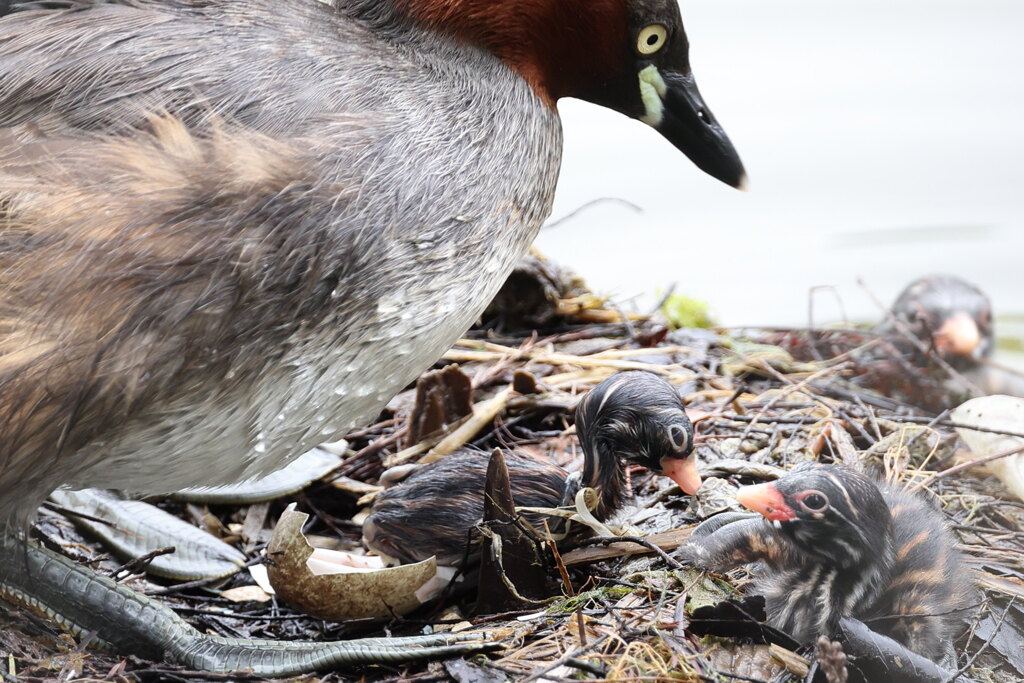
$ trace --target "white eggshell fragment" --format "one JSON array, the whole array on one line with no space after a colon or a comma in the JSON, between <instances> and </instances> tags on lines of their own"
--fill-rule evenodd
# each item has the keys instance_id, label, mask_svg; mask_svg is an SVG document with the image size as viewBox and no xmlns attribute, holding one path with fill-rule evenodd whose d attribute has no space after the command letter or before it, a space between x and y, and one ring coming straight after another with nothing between
<instances>
[{"instance_id":1,"label":"white eggshell fragment","mask_svg":"<svg viewBox=\"0 0 1024 683\"><path fill-rule=\"evenodd\" d=\"M950 418L958 424L969 425L1019 434L1024 434L1024 398L1002 395L993 395L971 399L952 411ZM973 454L980 458L1024 447L1024 437L973 430L958 426L957 432ZM980 465L994 475L1017 497L1024 501L1024 453L1018 453Z\"/></svg>"},{"instance_id":2,"label":"white eggshell fragment","mask_svg":"<svg viewBox=\"0 0 1024 683\"><path fill-rule=\"evenodd\" d=\"M423 602L416 592L438 575L434 557L418 563L388 568L374 567L375 558L321 549L313 549L301 531L309 515L295 511L293 502L279 519L267 548L269 580L277 595L290 604L316 617L332 621L372 618L389 618L395 614L405 614L419 607Z\"/></svg>"}]
</instances>

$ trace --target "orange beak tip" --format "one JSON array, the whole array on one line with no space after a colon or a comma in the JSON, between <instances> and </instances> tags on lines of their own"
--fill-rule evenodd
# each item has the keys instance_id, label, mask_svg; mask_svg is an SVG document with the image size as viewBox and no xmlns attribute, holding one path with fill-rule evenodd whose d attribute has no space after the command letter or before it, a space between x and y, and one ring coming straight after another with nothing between
<instances>
[{"instance_id":1,"label":"orange beak tip","mask_svg":"<svg viewBox=\"0 0 1024 683\"><path fill-rule=\"evenodd\" d=\"M944 321L934 336L936 344L941 352L967 357L972 356L978 348L981 342L981 333L975 320L966 313L959 313Z\"/></svg>"},{"instance_id":2,"label":"orange beak tip","mask_svg":"<svg viewBox=\"0 0 1024 683\"><path fill-rule=\"evenodd\" d=\"M684 492L690 495L693 495L701 488L702 480L696 466L696 462L693 457L677 458L666 456L660 460L661 474L669 478L679 485Z\"/></svg>"},{"instance_id":3,"label":"orange beak tip","mask_svg":"<svg viewBox=\"0 0 1024 683\"><path fill-rule=\"evenodd\" d=\"M789 521L796 518L796 514L786 502L783 496L773 484L768 483L758 485L742 487L737 492L736 497L738 502L749 509L760 514L770 521Z\"/></svg>"}]
</instances>

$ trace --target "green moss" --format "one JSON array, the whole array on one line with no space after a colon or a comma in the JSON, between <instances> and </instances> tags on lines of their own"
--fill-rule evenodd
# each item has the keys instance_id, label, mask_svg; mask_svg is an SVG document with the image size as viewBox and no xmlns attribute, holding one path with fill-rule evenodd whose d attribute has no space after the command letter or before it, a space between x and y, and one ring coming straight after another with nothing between
<instances>
[{"instance_id":1,"label":"green moss","mask_svg":"<svg viewBox=\"0 0 1024 683\"><path fill-rule=\"evenodd\" d=\"M662 311L674 329L683 328L709 328L715 326L716 322L711 314L709 305L703 301L680 294L672 294L666 300L662 307Z\"/></svg>"},{"instance_id":2,"label":"green moss","mask_svg":"<svg viewBox=\"0 0 1024 683\"><path fill-rule=\"evenodd\" d=\"M685 569L680 571L688 589L687 593L689 600L685 608L689 614L699 607L714 605L736 596L736 590L732 585L720 577L712 576L698 570L690 569Z\"/></svg>"},{"instance_id":3,"label":"green moss","mask_svg":"<svg viewBox=\"0 0 1024 683\"><path fill-rule=\"evenodd\" d=\"M548 611L552 613L565 613L574 611L578 608L586 606L589 602L599 597L609 601L617 600L632 592L633 589L622 586L611 586L582 592L573 597L566 597L563 599L552 602L548 607Z\"/></svg>"}]
</instances>

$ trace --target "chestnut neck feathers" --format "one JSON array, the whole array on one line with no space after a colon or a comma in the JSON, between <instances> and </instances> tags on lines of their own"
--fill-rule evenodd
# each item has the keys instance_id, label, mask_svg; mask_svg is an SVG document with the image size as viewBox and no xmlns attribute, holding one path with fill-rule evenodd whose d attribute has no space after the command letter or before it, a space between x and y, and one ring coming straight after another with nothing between
<instances>
[{"instance_id":1,"label":"chestnut neck feathers","mask_svg":"<svg viewBox=\"0 0 1024 683\"><path fill-rule=\"evenodd\" d=\"M551 104L563 96L581 96L593 87L597 78L607 79L609 72L621 71L626 55L628 17L626 0L392 0L397 9L423 25L489 50L522 76L545 101Z\"/></svg>"}]
</instances>

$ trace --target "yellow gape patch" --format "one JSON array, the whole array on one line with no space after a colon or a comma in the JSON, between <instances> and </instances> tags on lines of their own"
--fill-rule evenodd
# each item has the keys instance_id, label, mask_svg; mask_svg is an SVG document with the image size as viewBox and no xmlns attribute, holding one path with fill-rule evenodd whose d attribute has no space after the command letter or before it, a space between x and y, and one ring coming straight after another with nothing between
<instances>
[{"instance_id":1,"label":"yellow gape patch","mask_svg":"<svg viewBox=\"0 0 1024 683\"><path fill-rule=\"evenodd\" d=\"M667 87L657 67L652 64L646 67L638 73L641 98L646 110L644 115L639 119L650 126L658 126L662 120L664 106L662 99L666 93Z\"/></svg>"}]
</instances>

